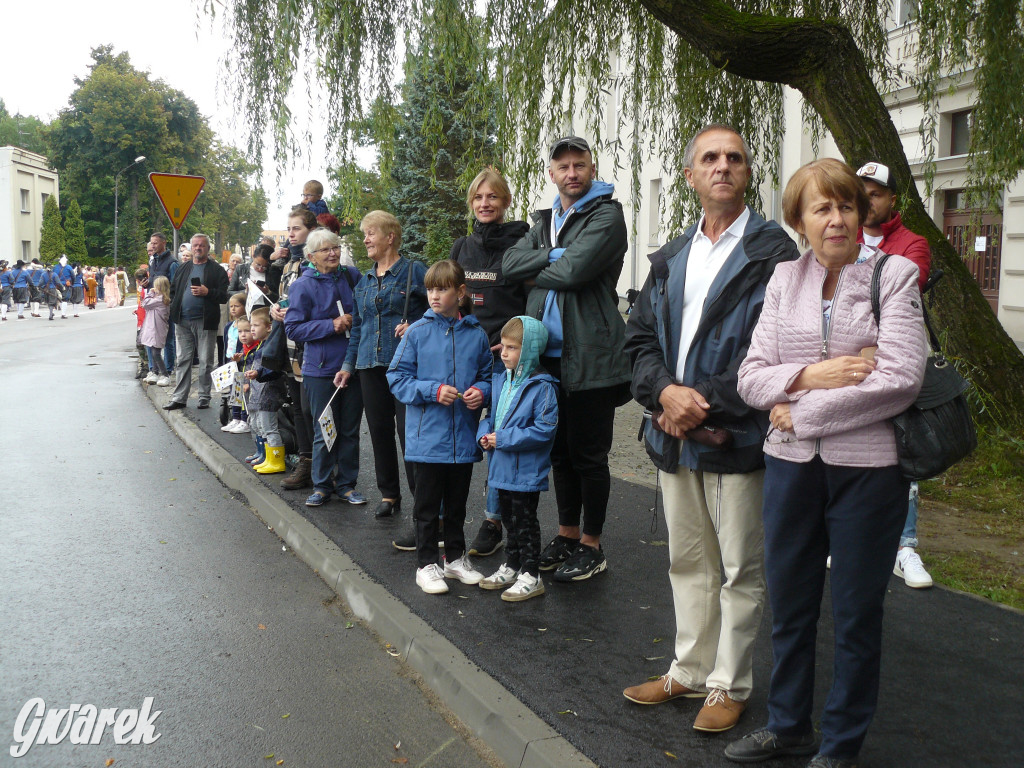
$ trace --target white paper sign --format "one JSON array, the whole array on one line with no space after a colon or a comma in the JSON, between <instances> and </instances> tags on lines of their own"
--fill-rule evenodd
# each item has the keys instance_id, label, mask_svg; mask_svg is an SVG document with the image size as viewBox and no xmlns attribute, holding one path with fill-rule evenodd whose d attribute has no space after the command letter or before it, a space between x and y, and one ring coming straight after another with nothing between
<instances>
[{"instance_id":1,"label":"white paper sign","mask_svg":"<svg viewBox=\"0 0 1024 768\"><path fill-rule=\"evenodd\" d=\"M218 367L211 372L211 376L214 389L218 392L223 392L232 386L234 380L235 374L238 370L237 365L233 360L225 365Z\"/></svg>"},{"instance_id":2,"label":"white paper sign","mask_svg":"<svg viewBox=\"0 0 1024 768\"><path fill-rule=\"evenodd\" d=\"M337 435L332 412L328 406L318 420L327 450L331 451Z\"/></svg>"},{"instance_id":3,"label":"white paper sign","mask_svg":"<svg viewBox=\"0 0 1024 768\"><path fill-rule=\"evenodd\" d=\"M243 385L245 381L244 377L240 371L236 371L233 380L231 394L229 398L229 404L233 407L240 407L244 410L247 410L244 395Z\"/></svg>"},{"instance_id":4,"label":"white paper sign","mask_svg":"<svg viewBox=\"0 0 1024 768\"><path fill-rule=\"evenodd\" d=\"M258 285L250 278L247 278L247 292L245 312L247 317L251 317L252 310L257 307L265 305L269 305L269 301Z\"/></svg>"},{"instance_id":5,"label":"white paper sign","mask_svg":"<svg viewBox=\"0 0 1024 768\"><path fill-rule=\"evenodd\" d=\"M987 245L987 236L977 236L975 239L974 250L977 252L982 252L986 251Z\"/></svg>"}]
</instances>

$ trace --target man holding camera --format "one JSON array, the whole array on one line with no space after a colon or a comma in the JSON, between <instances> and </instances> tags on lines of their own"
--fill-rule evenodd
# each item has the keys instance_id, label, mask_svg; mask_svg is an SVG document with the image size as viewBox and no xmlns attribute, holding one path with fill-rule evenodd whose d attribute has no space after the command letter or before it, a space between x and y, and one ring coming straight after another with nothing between
<instances>
[{"instance_id":1,"label":"man holding camera","mask_svg":"<svg viewBox=\"0 0 1024 768\"><path fill-rule=\"evenodd\" d=\"M191 388L191 362L197 350L199 359L199 409L209 408L212 388L211 371L213 367L220 316L220 305L227 301L228 278L225 271L219 264L209 261L210 239L206 234L197 233L191 240L192 262L179 267L171 284L170 322L174 323L177 353L176 366L176 384L168 402L162 407L168 411L184 408Z\"/></svg>"}]
</instances>

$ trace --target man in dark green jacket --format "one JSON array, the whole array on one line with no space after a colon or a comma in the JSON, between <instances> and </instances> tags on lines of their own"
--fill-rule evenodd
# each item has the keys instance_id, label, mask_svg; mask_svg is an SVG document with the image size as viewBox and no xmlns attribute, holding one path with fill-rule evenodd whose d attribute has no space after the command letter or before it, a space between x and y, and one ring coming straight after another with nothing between
<instances>
[{"instance_id":1,"label":"man in dark green jacket","mask_svg":"<svg viewBox=\"0 0 1024 768\"><path fill-rule=\"evenodd\" d=\"M543 321L550 339L540 362L559 382L559 425L551 456L560 532L541 553L540 570L555 570L555 581L579 581L606 570L607 564L600 542L610 489L608 453L612 444L614 409L629 399L630 366L624 351L624 324L618 310L617 282L627 247L627 232L621 205L612 198L613 186L595 179L596 169L588 142L574 135L556 140L549 154L549 176L559 190L551 208L533 213L534 226L502 259L505 280L525 283L529 290L526 314Z\"/></svg>"}]
</instances>

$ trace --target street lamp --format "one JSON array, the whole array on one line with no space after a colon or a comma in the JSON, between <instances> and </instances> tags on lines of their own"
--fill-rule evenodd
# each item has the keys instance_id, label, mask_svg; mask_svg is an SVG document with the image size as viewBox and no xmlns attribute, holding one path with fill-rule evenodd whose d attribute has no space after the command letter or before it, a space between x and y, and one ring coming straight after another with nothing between
<instances>
[{"instance_id":1,"label":"street lamp","mask_svg":"<svg viewBox=\"0 0 1024 768\"><path fill-rule=\"evenodd\" d=\"M115 176L115 209L114 232L114 266L116 271L118 261L118 188L120 175L136 165L146 160L146 156L139 156L130 164L118 172Z\"/></svg>"}]
</instances>

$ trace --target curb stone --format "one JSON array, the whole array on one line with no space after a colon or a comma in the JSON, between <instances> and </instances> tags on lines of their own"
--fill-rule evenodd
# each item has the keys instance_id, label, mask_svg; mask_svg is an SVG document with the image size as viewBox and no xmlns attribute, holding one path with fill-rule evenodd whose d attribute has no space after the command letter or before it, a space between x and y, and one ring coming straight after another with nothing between
<instances>
[{"instance_id":1,"label":"curb stone","mask_svg":"<svg viewBox=\"0 0 1024 768\"><path fill-rule=\"evenodd\" d=\"M418 672L449 709L507 765L517 768L593 768L597 767L573 746L398 599L364 573L353 560L315 526L240 465L238 461L181 413L162 410L152 387L145 387L147 396L177 436L225 486L244 495L253 511L310 567L347 602L354 614L399 651L403 661Z\"/></svg>"}]
</instances>

